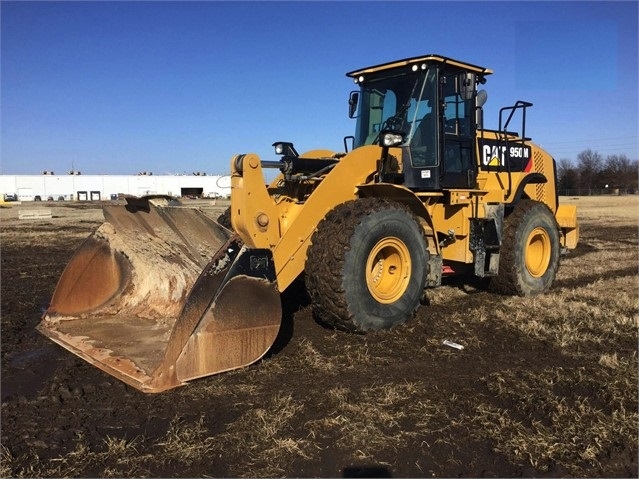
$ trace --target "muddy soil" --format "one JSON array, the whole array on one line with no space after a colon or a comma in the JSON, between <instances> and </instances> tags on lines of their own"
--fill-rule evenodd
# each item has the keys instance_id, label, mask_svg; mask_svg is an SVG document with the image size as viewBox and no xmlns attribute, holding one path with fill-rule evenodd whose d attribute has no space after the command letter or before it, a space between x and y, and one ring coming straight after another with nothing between
<instances>
[{"instance_id":1,"label":"muddy soil","mask_svg":"<svg viewBox=\"0 0 639 479\"><path fill-rule=\"evenodd\" d=\"M197 390L211 386L217 377L195 381L186 387L155 395L145 395L123 384L66 351L38 333L35 328L52 295L56 282L73 252L101 220L93 213L82 222L41 221L28 228L19 223L18 228L29 232L29 241L5 241L1 250L2 368L2 443L14 458L38 456L42 462L72 453L79 435L90 448L103 449L105 437L143 438L142 446L160 441L175 416L190 421L207 414L210 436L223 431L241 416L247 406L227 402L224 397L199 394ZM465 294L453 295L446 304L420 308L409 340L401 330L364 336L337 333L319 325L312 316L303 284L297 282L283 295L284 324L279 341L263 362L295 357L309 340L319 348L324 358L339 354L346 346L386 357L358 370L344 367L337 379L352 388L392 378L429 385L428 401L446 408L450 417L472 417L476 397L504 410L513 407L487 389L485 378L495 372L511 371L515 374L555 366L567 369L580 367L580 362L549 343L531 340L493 322L472 322L464 329L447 321L452 311L470 311L494 302L496 296L462 283L453 285ZM311 459L295 458L284 474L289 477L560 477L568 475L563 467L553 463L537 467L516 463L494 449L492 441L470 436L465 425L451 426L445 417L437 417L431 435L410 437L394 450L381 450L373 463L359 463L335 445L337 437L315 437L320 453ZM310 374L302 368L264 375L260 389L275 394L285 392L298 399L320 396L335 385L335 375ZM150 474L157 477L221 477L238 472L231 465L242 460L240 452L231 452L224 461L203 457L188 469L165 462ZM617 448L598 469L584 469L583 476L637 477L636 444ZM421 347L427 338L471 339L479 347L465 355L444 347ZM237 371L223 378L224 387L231 388L261 376ZM335 412L309 409L296 419L301 429L312 420ZM438 442L437 429L445 425L456 441ZM585 276L577 280L565 279L556 286L574 288L590 280ZM630 240L636 241L636 227L624 232ZM38 228L48 233L46 240L38 240ZM417 348L396 347L408 341L415 343ZM576 254L588 254L587 241ZM100 475L101 470L88 471L84 475ZM631 341L622 347L637 348Z\"/></svg>"}]
</instances>

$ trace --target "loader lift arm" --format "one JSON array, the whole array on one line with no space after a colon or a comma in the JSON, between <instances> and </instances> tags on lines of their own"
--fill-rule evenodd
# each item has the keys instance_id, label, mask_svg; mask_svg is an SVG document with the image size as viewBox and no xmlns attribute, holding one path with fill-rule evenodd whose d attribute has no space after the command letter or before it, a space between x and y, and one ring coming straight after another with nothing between
<instances>
[{"instance_id":1,"label":"loader lift arm","mask_svg":"<svg viewBox=\"0 0 639 479\"><path fill-rule=\"evenodd\" d=\"M331 174L323 177L314 188L312 194L302 203L289 199L277 203L265 186L262 163L256 154L237 155L232 162L232 180L231 221L234 229L249 248L267 248L273 251L278 287L283 292L304 270L307 249L316 226L335 205L357 198L359 193L358 186L373 182L381 149L377 146L367 146L355 150L339 160L305 160L309 162L318 162L319 170L330 166ZM281 224L287 221L286 216L295 214L295 220L286 222L287 227L282 229ZM299 179L295 181L306 181L309 179Z\"/></svg>"}]
</instances>

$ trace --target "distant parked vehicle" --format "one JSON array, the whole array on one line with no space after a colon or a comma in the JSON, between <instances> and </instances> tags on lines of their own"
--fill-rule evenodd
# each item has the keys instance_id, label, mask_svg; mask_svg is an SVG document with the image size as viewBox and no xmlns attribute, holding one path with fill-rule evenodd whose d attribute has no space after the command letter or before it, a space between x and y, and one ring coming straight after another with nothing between
<instances>
[{"instance_id":1,"label":"distant parked vehicle","mask_svg":"<svg viewBox=\"0 0 639 479\"><path fill-rule=\"evenodd\" d=\"M40 195L35 195L34 197L34 201L42 201L42 199Z\"/></svg>"},{"instance_id":2,"label":"distant parked vehicle","mask_svg":"<svg viewBox=\"0 0 639 479\"><path fill-rule=\"evenodd\" d=\"M47 201L54 201L54 200L53 196L48 196L47 199Z\"/></svg>"},{"instance_id":3,"label":"distant parked vehicle","mask_svg":"<svg viewBox=\"0 0 639 479\"><path fill-rule=\"evenodd\" d=\"M17 196L16 194L6 193L4 195L4 201L9 202L13 201L17 201Z\"/></svg>"},{"instance_id":4,"label":"distant parked vehicle","mask_svg":"<svg viewBox=\"0 0 639 479\"><path fill-rule=\"evenodd\" d=\"M65 201L65 197L61 195L59 195L57 200L60 201Z\"/></svg>"}]
</instances>

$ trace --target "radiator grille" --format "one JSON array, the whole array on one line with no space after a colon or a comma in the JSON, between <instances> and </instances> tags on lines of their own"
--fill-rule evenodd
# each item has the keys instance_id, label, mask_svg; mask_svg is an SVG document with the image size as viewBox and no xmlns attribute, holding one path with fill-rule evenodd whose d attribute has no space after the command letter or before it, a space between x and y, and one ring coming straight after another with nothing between
<instances>
[{"instance_id":1,"label":"radiator grille","mask_svg":"<svg viewBox=\"0 0 639 479\"><path fill-rule=\"evenodd\" d=\"M545 163L544 160L544 155L539 151L535 149L533 156L533 165L534 171L542 174L547 177L544 168ZM546 198L546 192L547 188L546 184L538 183L535 189L536 200L541 202L545 202Z\"/></svg>"}]
</instances>

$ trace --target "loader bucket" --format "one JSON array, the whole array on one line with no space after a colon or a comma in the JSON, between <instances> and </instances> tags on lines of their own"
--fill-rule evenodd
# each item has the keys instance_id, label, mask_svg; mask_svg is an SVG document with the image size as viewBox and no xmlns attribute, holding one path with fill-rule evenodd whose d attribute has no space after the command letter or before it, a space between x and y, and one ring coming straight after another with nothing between
<instances>
[{"instance_id":1,"label":"loader bucket","mask_svg":"<svg viewBox=\"0 0 639 479\"><path fill-rule=\"evenodd\" d=\"M183 384L189 380L246 366L260 359L272 345L278 333L281 319L281 306L271 251L246 248L238 237L196 209L171 205L165 198L127 198L126 206L108 206L104 208L105 222L81 245L65 269L54 292L50 305L38 326L39 331L63 347L110 374L144 392L160 392Z\"/></svg>"}]
</instances>

